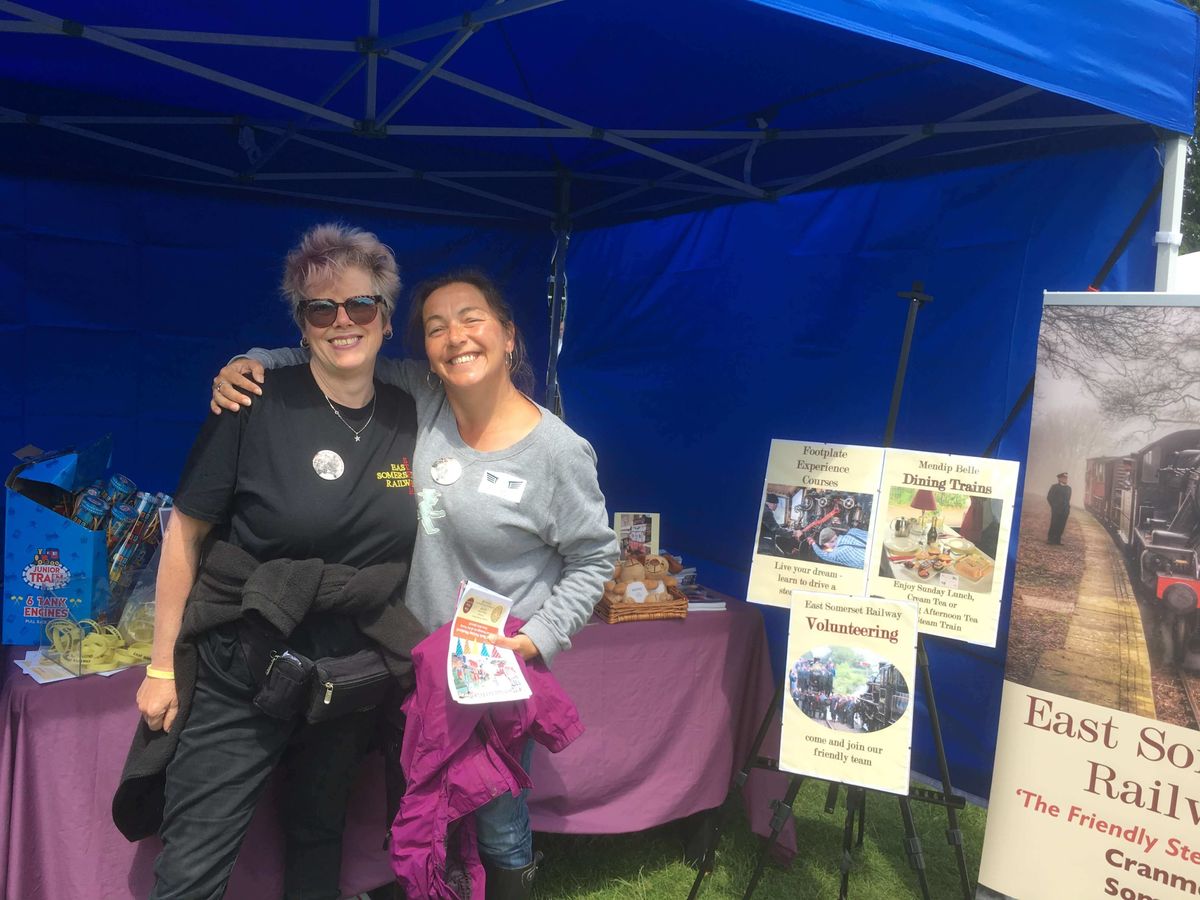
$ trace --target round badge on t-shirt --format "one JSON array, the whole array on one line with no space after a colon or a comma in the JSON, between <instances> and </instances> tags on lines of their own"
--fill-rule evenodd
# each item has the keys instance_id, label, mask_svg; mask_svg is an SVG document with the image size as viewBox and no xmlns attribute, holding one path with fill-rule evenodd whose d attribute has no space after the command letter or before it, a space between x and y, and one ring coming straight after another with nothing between
<instances>
[{"instance_id":1,"label":"round badge on t-shirt","mask_svg":"<svg viewBox=\"0 0 1200 900\"><path fill-rule=\"evenodd\" d=\"M335 480L341 477L345 470L344 462L337 452L329 450L321 450L313 457L312 464L314 471L324 480Z\"/></svg>"},{"instance_id":2,"label":"round badge on t-shirt","mask_svg":"<svg viewBox=\"0 0 1200 900\"><path fill-rule=\"evenodd\" d=\"M435 460L431 467L431 475L434 481L441 485L449 485L454 483L461 477L463 469L462 465L457 459L446 457Z\"/></svg>"}]
</instances>

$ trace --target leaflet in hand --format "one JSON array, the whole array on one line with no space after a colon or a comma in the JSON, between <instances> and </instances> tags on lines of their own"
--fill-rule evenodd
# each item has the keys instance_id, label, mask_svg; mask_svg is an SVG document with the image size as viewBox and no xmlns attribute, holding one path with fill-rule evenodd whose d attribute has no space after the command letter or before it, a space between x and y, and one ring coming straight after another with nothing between
<instances>
[{"instance_id":1,"label":"leaflet in hand","mask_svg":"<svg viewBox=\"0 0 1200 900\"><path fill-rule=\"evenodd\" d=\"M451 625L451 635L447 661L448 682L453 698L461 704L479 704L524 699L532 694L517 661L514 651L491 644L489 639L502 635L512 604L510 599L469 581L463 581L460 586L455 615Z\"/></svg>"}]
</instances>

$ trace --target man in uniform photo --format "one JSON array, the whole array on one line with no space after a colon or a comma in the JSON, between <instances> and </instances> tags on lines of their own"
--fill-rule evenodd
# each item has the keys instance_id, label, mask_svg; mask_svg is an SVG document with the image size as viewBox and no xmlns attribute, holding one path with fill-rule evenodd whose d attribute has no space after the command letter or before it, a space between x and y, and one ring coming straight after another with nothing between
<instances>
[{"instance_id":1,"label":"man in uniform photo","mask_svg":"<svg viewBox=\"0 0 1200 900\"><path fill-rule=\"evenodd\" d=\"M1070 511L1071 488L1068 484L1068 472L1062 472L1057 475L1057 482L1050 487L1047 497L1047 501L1051 508L1051 518L1048 532L1047 543L1054 545L1061 545L1063 532L1065 528Z\"/></svg>"}]
</instances>

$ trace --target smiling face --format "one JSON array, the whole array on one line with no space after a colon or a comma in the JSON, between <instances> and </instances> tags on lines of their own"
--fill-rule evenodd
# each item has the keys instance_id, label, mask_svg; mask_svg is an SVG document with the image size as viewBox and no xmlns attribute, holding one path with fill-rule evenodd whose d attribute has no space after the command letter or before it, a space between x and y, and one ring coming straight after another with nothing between
<instances>
[{"instance_id":1,"label":"smiling face","mask_svg":"<svg viewBox=\"0 0 1200 900\"><path fill-rule=\"evenodd\" d=\"M475 286L460 282L454 282L432 292L425 301L422 312L425 350L432 370L442 381L447 391L461 390L482 384L496 384L510 379L507 355L514 349L514 330L512 325L504 325L492 310L486 298Z\"/></svg>"},{"instance_id":2,"label":"smiling face","mask_svg":"<svg viewBox=\"0 0 1200 900\"><path fill-rule=\"evenodd\" d=\"M305 322L302 331L309 344L313 363L329 375L342 375L363 370L373 372L376 356L381 346L387 321L382 307L373 321L363 326L352 322L344 308L339 308L334 322L326 327L317 327ZM367 272L358 267L347 267L341 274L331 279L311 282L306 292L308 299L325 299L342 302L352 297L368 296L374 293L371 279Z\"/></svg>"}]
</instances>

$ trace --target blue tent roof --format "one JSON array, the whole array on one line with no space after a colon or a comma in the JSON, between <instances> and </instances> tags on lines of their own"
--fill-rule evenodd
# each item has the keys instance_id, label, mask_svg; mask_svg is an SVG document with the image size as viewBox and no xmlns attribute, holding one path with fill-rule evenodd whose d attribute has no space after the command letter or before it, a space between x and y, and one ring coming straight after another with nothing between
<instances>
[{"instance_id":1,"label":"blue tent roof","mask_svg":"<svg viewBox=\"0 0 1200 900\"><path fill-rule=\"evenodd\" d=\"M369 4L281 3L181 5L93 0L37 0L32 7L4 1L0 7L0 164L11 170L168 178L240 190L331 198L421 214L455 214L495 222L544 223L566 206L580 228L741 200L771 198L815 187L980 164L1058 149L1079 149L1147 139L1145 124L1190 132L1196 71L1196 17L1172 0L1109 0L1104 4L942 0L885 4L835 0L698 0L647 3L636 0L521 0L481 5L467 21L459 0L381 6L372 24Z\"/></svg>"},{"instance_id":2,"label":"blue tent roof","mask_svg":"<svg viewBox=\"0 0 1200 900\"><path fill-rule=\"evenodd\" d=\"M1102 5L1086 0L1056 0L1052 3L1030 3L1025 0L907 0L903 3L867 3L860 0L753 0L767 6L966 63L1032 85L1176 131L1193 131L1196 82L1197 17L1175 0L1106 0Z\"/></svg>"}]
</instances>

